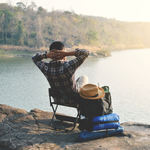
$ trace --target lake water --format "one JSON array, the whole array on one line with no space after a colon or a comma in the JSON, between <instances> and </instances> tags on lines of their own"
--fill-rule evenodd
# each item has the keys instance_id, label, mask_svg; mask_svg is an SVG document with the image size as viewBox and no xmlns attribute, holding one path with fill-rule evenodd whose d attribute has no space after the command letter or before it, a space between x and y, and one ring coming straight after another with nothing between
<instances>
[{"instance_id":1,"label":"lake water","mask_svg":"<svg viewBox=\"0 0 150 150\"><path fill-rule=\"evenodd\" d=\"M137 122L141 122L145 123L150 124L150 49L138 49L134 50L130 50L116 51L112 52L112 56L105 58L88 58L81 67L77 70L76 75L76 79L81 75L88 75L90 83L98 84L102 86L106 85L110 87L110 91L112 96L113 108L114 112L120 114L120 122L132 121ZM43 74L39 70L33 63L31 58L0 58L0 103L19 108L29 111L35 108L47 111L52 111L52 110L49 104L48 90L49 86L47 81ZM66 113L69 111L70 114L75 115L75 109L68 108L64 107L59 107L58 111Z\"/></svg>"}]
</instances>

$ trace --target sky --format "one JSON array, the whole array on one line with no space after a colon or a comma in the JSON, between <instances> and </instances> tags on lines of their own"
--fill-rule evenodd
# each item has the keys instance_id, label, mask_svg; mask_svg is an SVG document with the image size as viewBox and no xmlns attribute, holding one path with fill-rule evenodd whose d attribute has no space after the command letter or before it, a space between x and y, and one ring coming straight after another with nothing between
<instances>
[{"instance_id":1,"label":"sky","mask_svg":"<svg viewBox=\"0 0 150 150\"><path fill-rule=\"evenodd\" d=\"M73 11L77 14L82 15L89 15L102 17L110 19L114 19L122 21L137 22L150 22L150 0L0 0L0 3L8 3L14 6L18 2L22 2L28 6L29 5L33 2L37 5L37 7L41 6L48 11L56 10L69 11Z\"/></svg>"}]
</instances>

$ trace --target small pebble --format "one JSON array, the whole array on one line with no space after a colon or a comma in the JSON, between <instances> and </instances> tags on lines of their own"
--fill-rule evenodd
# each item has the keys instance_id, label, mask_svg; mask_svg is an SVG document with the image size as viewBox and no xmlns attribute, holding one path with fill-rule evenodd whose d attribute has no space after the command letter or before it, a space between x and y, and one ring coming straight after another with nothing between
<instances>
[{"instance_id":1,"label":"small pebble","mask_svg":"<svg viewBox=\"0 0 150 150\"><path fill-rule=\"evenodd\" d=\"M65 148L66 149L68 149L67 145Z\"/></svg>"}]
</instances>

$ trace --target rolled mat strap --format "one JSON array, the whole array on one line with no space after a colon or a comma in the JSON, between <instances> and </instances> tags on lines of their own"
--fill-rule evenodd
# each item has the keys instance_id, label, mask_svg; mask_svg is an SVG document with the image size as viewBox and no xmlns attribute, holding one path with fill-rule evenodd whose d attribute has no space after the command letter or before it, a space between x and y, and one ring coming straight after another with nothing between
<instances>
[{"instance_id":1,"label":"rolled mat strap","mask_svg":"<svg viewBox=\"0 0 150 150\"><path fill-rule=\"evenodd\" d=\"M110 130L106 131L100 132L93 132L83 131L79 134L78 139L78 141L83 141L95 139L102 138L108 136L118 135L119 134L123 132L124 130L121 126L117 129L113 130L108 131Z\"/></svg>"},{"instance_id":2,"label":"rolled mat strap","mask_svg":"<svg viewBox=\"0 0 150 150\"><path fill-rule=\"evenodd\" d=\"M118 122L116 123L109 123L96 125L93 125L93 131L99 130L110 129L117 129L120 125L120 123Z\"/></svg>"}]
</instances>

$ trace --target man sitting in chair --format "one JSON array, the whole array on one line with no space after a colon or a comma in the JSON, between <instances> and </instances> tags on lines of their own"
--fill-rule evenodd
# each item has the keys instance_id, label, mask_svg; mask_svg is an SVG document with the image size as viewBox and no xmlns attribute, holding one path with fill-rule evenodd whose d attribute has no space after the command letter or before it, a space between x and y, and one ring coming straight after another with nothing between
<instances>
[{"instance_id":1,"label":"man sitting in chair","mask_svg":"<svg viewBox=\"0 0 150 150\"><path fill-rule=\"evenodd\" d=\"M43 53L45 54L38 53L32 57L33 62L34 62L43 73L47 79L52 89L69 91L73 91L78 92L79 88L88 83L88 79L86 75L79 77L76 81L75 78L75 73L77 69L84 61L88 56L90 53L90 51L83 49L76 49L73 51L66 51L63 43L58 41L56 41L52 43L49 48L50 51L47 53ZM66 60L66 56L73 56L77 57L69 61ZM53 59L48 63L41 60L46 58L48 58Z\"/></svg>"}]
</instances>

